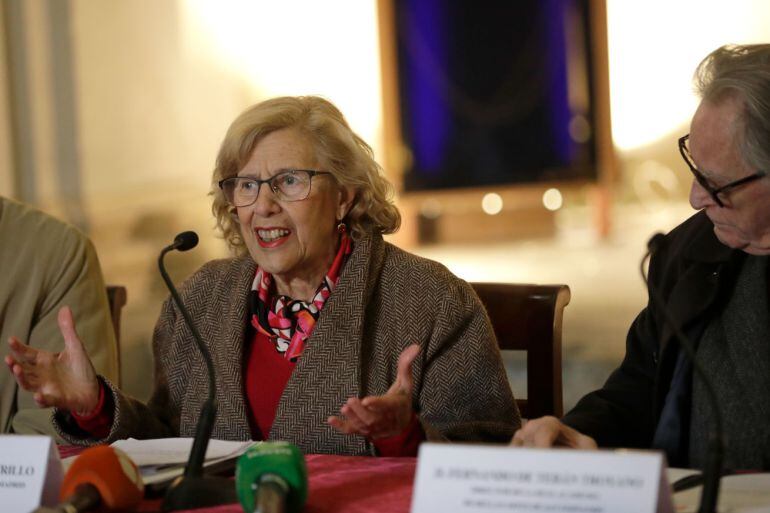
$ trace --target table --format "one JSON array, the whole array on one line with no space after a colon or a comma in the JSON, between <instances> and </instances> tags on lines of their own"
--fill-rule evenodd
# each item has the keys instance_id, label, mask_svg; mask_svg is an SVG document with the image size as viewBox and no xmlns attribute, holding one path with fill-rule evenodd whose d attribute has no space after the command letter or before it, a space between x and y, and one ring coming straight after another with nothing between
<instances>
[{"instance_id":1,"label":"table","mask_svg":"<svg viewBox=\"0 0 770 513\"><path fill-rule=\"evenodd\" d=\"M407 513L410 509L413 483L417 458L401 458L321 455L306 455L306 461L309 478L309 488L308 501L304 509L304 513ZM243 513L240 503L209 508L193 510L199 513ZM144 500L137 511L146 513L160 511L161 499ZM60 446L59 451L62 458L78 454L83 448L64 446Z\"/></svg>"},{"instance_id":2,"label":"table","mask_svg":"<svg viewBox=\"0 0 770 513\"><path fill-rule=\"evenodd\" d=\"M309 497L303 513L408 513L411 505L412 489L417 462L417 458L386 458L320 455L307 455L306 460L309 477ZM722 479L720 494L720 508L732 511L770 511L770 473L731 475ZM695 513L699 502L700 488L696 488L674 495L675 509L681 513ZM239 503L212 508L196 509L195 513L243 513ZM144 513L156 513L160 511L162 499L144 500L137 511ZM60 446L59 451L62 458L79 454L83 449L78 447ZM672 482L692 471L678 469L668 469L668 481Z\"/></svg>"}]
</instances>

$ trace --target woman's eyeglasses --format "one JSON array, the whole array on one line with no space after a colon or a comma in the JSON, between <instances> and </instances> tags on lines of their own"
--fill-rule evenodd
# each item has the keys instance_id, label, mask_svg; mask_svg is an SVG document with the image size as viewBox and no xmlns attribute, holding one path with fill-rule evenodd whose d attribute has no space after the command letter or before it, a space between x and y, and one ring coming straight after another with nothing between
<instances>
[{"instance_id":1,"label":"woman's eyeglasses","mask_svg":"<svg viewBox=\"0 0 770 513\"><path fill-rule=\"evenodd\" d=\"M263 180L251 177L239 176L227 178L220 181L219 186L229 203L236 207L244 207L252 205L257 200L262 184L267 184L278 200L288 202L305 200L311 192L312 178L317 175L331 174L329 172L310 170L288 170L279 173L267 179Z\"/></svg>"}]
</instances>

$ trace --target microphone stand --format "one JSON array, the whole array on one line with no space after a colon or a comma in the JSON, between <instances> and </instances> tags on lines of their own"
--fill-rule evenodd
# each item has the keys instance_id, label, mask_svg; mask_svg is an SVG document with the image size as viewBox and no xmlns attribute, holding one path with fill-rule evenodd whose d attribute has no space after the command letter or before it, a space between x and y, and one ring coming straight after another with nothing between
<instances>
[{"instance_id":1,"label":"microphone stand","mask_svg":"<svg viewBox=\"0 0 770 513\"><path fill-rule=\"evenodd\" d=\"M650 284L644 267L645 263L660 247L665 242L662 234L658 233L651 238L648 243L648 252L642 260L640 266L641 275L650 293L661 306L660 310L663 314L665 320L672 328L677 340L691 362L693 367L694 375L697 375L703 385L714 415L714 428L709 437L704 465L702 472L703 482L701 497L698 513L716 513L724 453L723 419L713 386L711 381L696 358L695 351L689 341L669 313L662 298L655 287Z\"/></svg>"},{"instance_id":2,"label":"microphone stand","mask_svg":"<svg viewBox=\"0 0 770 513\"><path fill-rule=\"evenodd\" d=\"M200 414L190 455L183 475L176 479L167 490L162 506L163 512L201 508L238 502L232 480L226 478L203 475L203 465L217 410L217 403L215 395L215 371L211 355L178 293L165 268L163 260L167 253L174 250L187 251L197 245L199 237L193 232L185 232L178 234L173 243L162 250L158 259L160 272L175 303L192 333L197 346L206 364L209 384L208 395Z\"/></svg>"}]
</instances>

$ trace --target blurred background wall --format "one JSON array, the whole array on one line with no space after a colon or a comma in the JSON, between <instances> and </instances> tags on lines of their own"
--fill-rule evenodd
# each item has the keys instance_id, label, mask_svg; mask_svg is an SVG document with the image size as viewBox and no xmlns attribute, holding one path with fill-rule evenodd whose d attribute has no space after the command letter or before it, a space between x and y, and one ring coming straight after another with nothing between
<instances>
[{"instance_id":1,"label":"blurred background wall","mask_svg":"<svg viewBox=\"0 0 770 513\"><path fill-rule=\"evenodd\" d=\"M369 142L399 188L401 176L388 155L396 150L385 135L391 111L383 97L383 45L381 13L386 0L265 1L201 0L1 0L0 79L0 194L28 202L79 225L94 239L108 283L127 285L129 298L123 321L123 380L126 390L145 399L151 390L151 332L166 293L156 271L156 253L181 230L194 228L202 238L196 251L169 257L173 278L182 280L207 260L228 255L215 229L208 196L215 154L229 122L247 106L271 96L290 94L321 94L340 106L355 130ZM602 381L623 355L625 331L646 299L636 268L647 238L655 231L670 229L691 214L687 201L690 177L676 150L676 138L685 133L698 100L692 95L691 76L696 65L711 50L725 43L767 42L770 38L770 4L762 0L647 0L591 2L606 8L606 46L609 95L601 99L611 108L612 144L617 161L616 175L599 201L593 185L537 190L531 211L548 215L550 230L525 236L484 236L484 225L509 224L515 217L515 191L500 192L501 206L486 213L478 199L497 192L493 187L464 195L478 221L459 230L478 232L472 242L453 236L450 222L445 236L426 246L413 236L426 195L411 203L406 195L400 199L406 214L403 233L393 241L443 263L467 280L568 283L573 298L565 313L565 407ZM597 207L607 214L606 231L596 224ZM523 385L512 362L515 391Z\"/></svg>"}]
</instances>

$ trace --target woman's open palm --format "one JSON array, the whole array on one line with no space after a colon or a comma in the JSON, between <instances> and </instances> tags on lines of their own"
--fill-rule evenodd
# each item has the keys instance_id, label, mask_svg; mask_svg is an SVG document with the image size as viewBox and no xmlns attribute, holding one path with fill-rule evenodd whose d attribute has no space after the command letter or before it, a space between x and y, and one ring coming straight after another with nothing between
<instances>
[{"instance_id":1,"label":"woman's open palm","mask_svg":"<svg viewBox=\"0 0 770 513\"><path fill-rule=\"evenodd\" d=\"M368 396L362 399L355 397L349 398L340 410L341 415L328 417L327 422L338 431L345 434L356 434L375 439L391 437L399 434L408 426L413 416L412 401L413 382L412 377L412 365L420 350L420 345L413 344L404 349L399 357L396 380L385 394L378 396Z\"/></svg>"},{"instance_id":2,"label":"woman's open palm","mask_svg":"<svg viewBox=\"0 0 770 513\"><path fill-rule=\"evenodd\" d=\"M10 354L6 355L5 360L20 387L33 393L34 400L41 407L55 406L61 409L83 413L91 412L96 408L99 397L99 383L93 366L77 334L73 317L70 308L65 306L58 311L58 324L64 339L64 349L57 354L33 348L23 343L14 336L9 339Z\"/></svg>"}]
</instances>

